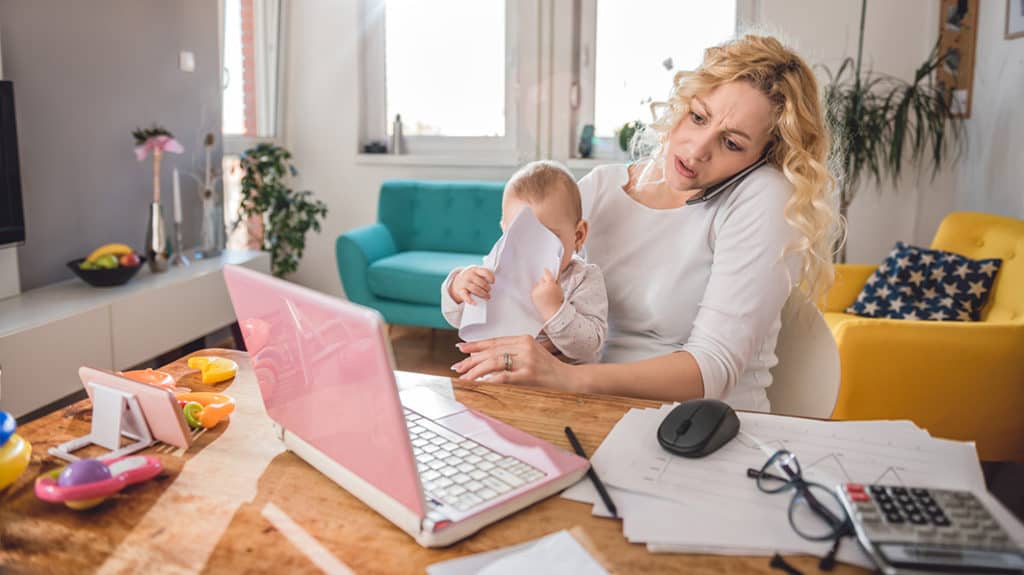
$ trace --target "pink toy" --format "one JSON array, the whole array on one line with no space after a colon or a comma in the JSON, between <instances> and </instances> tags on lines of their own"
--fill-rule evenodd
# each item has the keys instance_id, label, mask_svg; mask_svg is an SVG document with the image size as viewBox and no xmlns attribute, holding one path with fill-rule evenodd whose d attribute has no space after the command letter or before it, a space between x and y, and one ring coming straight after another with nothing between
<instances>
[{"instance_id":1,"label":"pink toy","mask_svg":"<svg viewBox=\"0 0 1024 575\"><path fill-rule=\"evenodd\" d=\"M59 486L64 487L83 485L104 481L111 478L111 473L109 467L105 464L97 459L81 459L67 465L60 474L57 481Z\"/></svg>"},{"instance_id":2,"label":"pink toy","mask_svg":"<svg viewBox=\"0 0 1024 575\"><path fill-rule=\"evenodd\" d=\"M162 464L159 459L149 456L127 456L113 459L105 462L93 459L79 460L65 467L55 469L38 477L35 483L35 493L39 499L54 503L63 503L74 510L84 510L94 507L126 487L155 477L162 469Z\"/></svg>"}]
</instances>

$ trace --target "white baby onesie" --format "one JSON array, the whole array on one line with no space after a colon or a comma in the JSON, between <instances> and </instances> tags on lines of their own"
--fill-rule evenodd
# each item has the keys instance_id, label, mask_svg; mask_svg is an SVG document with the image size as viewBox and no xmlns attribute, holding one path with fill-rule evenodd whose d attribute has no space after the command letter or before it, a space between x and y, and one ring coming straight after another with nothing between
<instances>
[{"instance_id":1,"label":"white baby onesie","mask_svg":"<svg viewBox=\"0 0 1024 575\"><path fill-rule=\"evenodd\" d=\"M566 269L561 273L558 280L564 295L563 305L545 324L539 340L543 342L545 334L560 352L575 363L594 363L600 361L608 327L607 317L608 305L604 280L600 268L574 255ZM449 324L456 328L460 326L464 304L458 304L450 297L449 286L462 267L452 271L441 286L442 313Z\"/></svg>"}]
</instances>

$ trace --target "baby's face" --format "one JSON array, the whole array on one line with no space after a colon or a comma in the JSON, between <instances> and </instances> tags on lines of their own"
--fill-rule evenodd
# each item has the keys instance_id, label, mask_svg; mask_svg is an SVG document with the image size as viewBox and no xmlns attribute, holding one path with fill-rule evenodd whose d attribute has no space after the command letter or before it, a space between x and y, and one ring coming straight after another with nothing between
<instances>
[{"instance_id":1,"label":"baby's face","mask_svg":"<svg viewBox=\"0 0 1024 575\"><path fill-rule=\"evenodd\" d=\"M537 219L548 229L558 237L562 244L563 252L558 272L561 273L568 265L576 250L578 222L574 220L571 209L567 209L563 202L558 201L557 196L553 195L541 202L530 204L511 194L506 193L503 198L501 226L503 234L524 208L532 208Z\"/></svg>"}]
</instances>

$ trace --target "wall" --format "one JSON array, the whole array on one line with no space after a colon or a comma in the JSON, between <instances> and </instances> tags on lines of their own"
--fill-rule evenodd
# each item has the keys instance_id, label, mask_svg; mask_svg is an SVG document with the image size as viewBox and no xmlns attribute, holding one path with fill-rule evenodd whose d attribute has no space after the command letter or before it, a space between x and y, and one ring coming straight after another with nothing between
<instances>
[{"instance_id":1,"label":"wall","mask_svg":"<svg viewBox=\"0 0 1024 575\"><path fill-rule=\"evenodd\" d=\"M293 280L331 294L342 294L334 257L334 240L340 232L375 221L377 194L382 179L397 177L470 179L507 178L512 168L455 168L358 164L355 159L358 124L359 66L357 44L357 1L305 0L291 3L288 37L286 143L293 151L302 176L297 184L315 191L331 210L321 235L310 236L305 257ZM898 239L928 245L942 216L954 208L964 207L1020 215L1021 193L1010 188L1009 157L1020 148L1022 111L1010 107L1010 96L1024 91L1009 89L1024 82L1019 64L1024 40L1017 40L1011 49L1001 35L1003 1L982 0L978 61L975 82L974 117L968 123L971 146L956 170L948 169L937 175L908 173L898 185L865 186L850 209L848 258L852 262L879 262ZM760 27L783 37L812 63L836 66L845 55L856 55L860 0L762 0L755 4ZM932 0L870 1L867 13L864 64L876 71L908 78L930 52L938 33L938 4ZM985 193L977 193L979 179L984 180ZM1013 74L1004 69L1017 65ZM999 90L992 86L999 77Z\"/></svg>"},{"instance_id":2,"label":"wall","mask_svg":"<svg viewBox=\"0 0 1024 575\"><path fill-rule=\"evenodd\" d=\"M1021 97L1024 92L1024 38L1004 39L1005 19L1005 2L984 1L980 15L977 60L975 71L972 118L966 123L970 145L959 166L955 199L955 209L989 212L1024 219L1024 187L1021 164L1024 159L1024 110Z\"/></svg>"},{"instance_id":3,"label":"wall","mask_svg":"<svg viewBox=\"0 0 1024 575\"><path fill-rule=\"evenodd\" d=\"M206 0L92 0L83 3L70 0L0 0L0 36L3 42L4 77L14 81L27 234L26 244L17 251L23 291L72 276L63 264L106 242L122 242L143 249L148 204L152 196L152 161L140 164L133 158L131 130L157 122L171 130L187 149L183 156L166 155L161 186L165 216L171 220L171 168L202 173L201 138L207 130L219 133L221 121L217 2ZM188 177L182 179L185 245L198 244L200 202ZM178 71L178 54L182 49L195 52L195 73ZM219 165L219 143L214 158Z\"/></svg>"}]
</instances>

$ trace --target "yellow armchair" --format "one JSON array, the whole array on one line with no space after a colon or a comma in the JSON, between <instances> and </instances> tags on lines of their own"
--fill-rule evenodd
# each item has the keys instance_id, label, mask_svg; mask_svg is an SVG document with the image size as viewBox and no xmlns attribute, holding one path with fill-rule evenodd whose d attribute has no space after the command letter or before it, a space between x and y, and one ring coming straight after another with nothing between
<instances>
[{"instance_id":1,"label":"yellow armchair","mask_svg":"<svg viewBox=\"0 0 1024 575\"><path fill-rule=\"evenodd\" d=\"M862 265L838 265L836 283L827 295L824 314L836 340L841 362L841 382L833 419L910 419L936 436L976 442L980 459L1024 461L1024 221L988 214L957 212L945 217L932 243L932 248L957 253L974 259L1001 258L1003 262L980 322L944 322L874 319L848 314L844 311L855 299L875 267Z\"/></svg>"}]
</instances>

